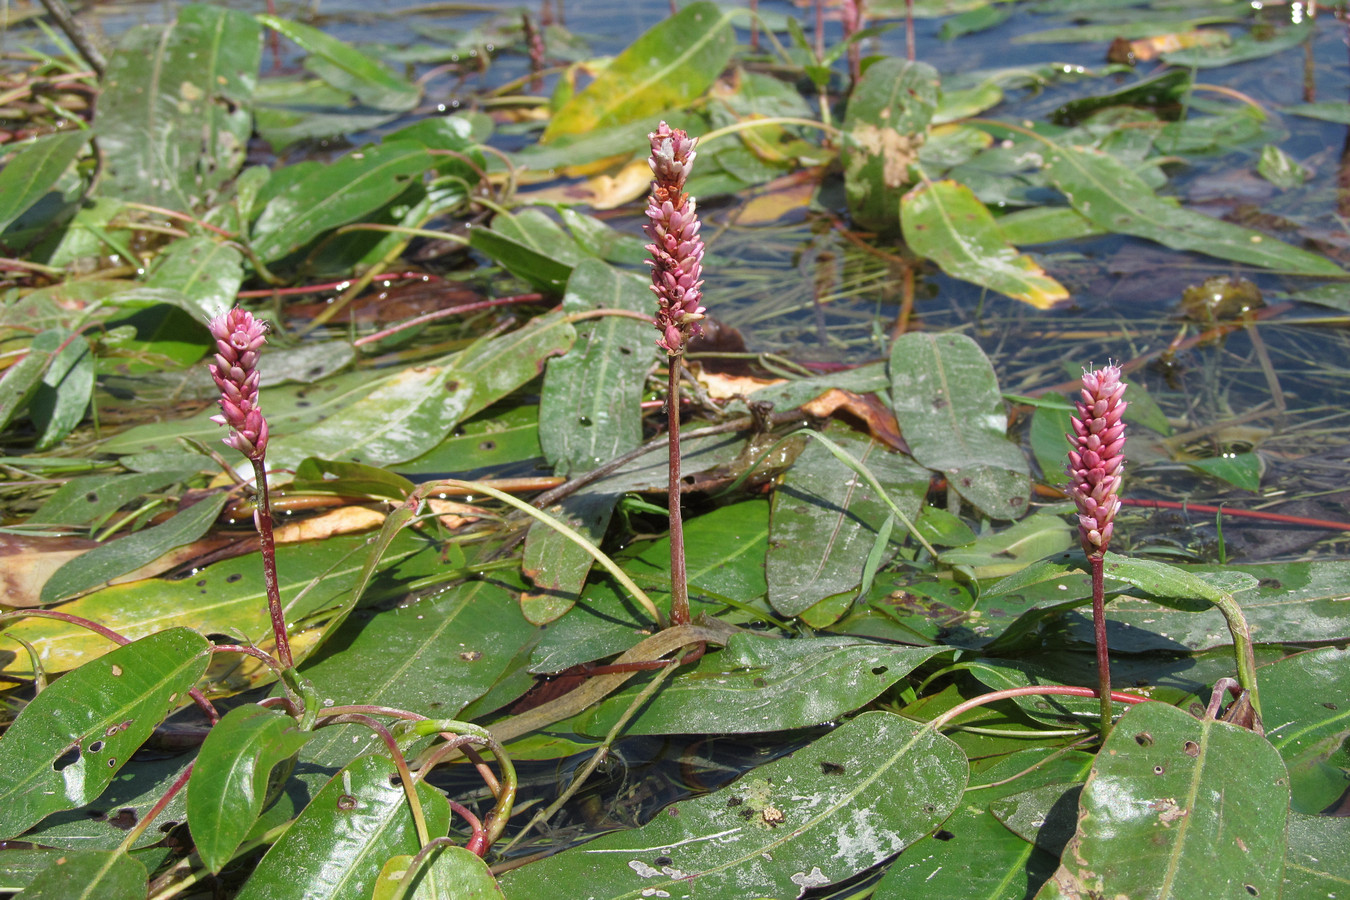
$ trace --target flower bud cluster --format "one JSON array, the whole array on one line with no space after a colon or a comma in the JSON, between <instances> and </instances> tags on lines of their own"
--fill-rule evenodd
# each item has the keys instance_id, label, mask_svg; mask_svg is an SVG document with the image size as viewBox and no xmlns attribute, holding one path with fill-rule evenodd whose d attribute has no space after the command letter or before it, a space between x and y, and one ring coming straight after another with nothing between
<instances>
[{"instance_id":1,"label":"flower bud cluster","mask_svg":"<svg viewBox=\"0 0 1350 900\"><path fill-rule=\"evenodd\" d=\"M233 431L223 442L254 460L261 460L268 440L268 425L258 406L260 376L257 367L260 347L265 343L266 325L246 310L235 308L210 319L209 329L216 342L215 362L208 367L221 393L219 404L223 413L211 418L216 424L228 425Z\"/></svg>"},{"instance_id":2,"label":"flower bud cluster","mask_svg":"<svg viewBox=\"0 0 1350 900\"><path fill-rule=\"evenodd\" d=\"M652 254L652 290L658 298L658 310L655 322L660 335L657 342L671 357L681 354L690 339L698 334L705 310L701 304L703 242L698 235L701 225L697 216L695 201L682 191L692 168L697 140L663 122L650 134L651 152L649 163L655 177L646 213L650 221L643 228L652 243L645 248Z\"/></svg>"},{"instance_id":3,"label":"flower bud cluster","mask_svg":"<svg viewBox=\"0 0 1350 900\"><path fill-rule=\"evenodd\" d=\"M1127 385L1120 380L1121 372L1117 366L1109 365L1105 368L1085 372L1082 379L1081 401L1076 402L1078 415L1072 418L1072 433L1066 435L1074 449L1069 452L1069 493L1078 507L1080 541L1086 554L1100 556L1106 552L1113 530L1114 517L1121 505L1119 495L1124 458L1125 426L1122 416L1128 404L1122 400Z\"/></svg>"}]
</instances>

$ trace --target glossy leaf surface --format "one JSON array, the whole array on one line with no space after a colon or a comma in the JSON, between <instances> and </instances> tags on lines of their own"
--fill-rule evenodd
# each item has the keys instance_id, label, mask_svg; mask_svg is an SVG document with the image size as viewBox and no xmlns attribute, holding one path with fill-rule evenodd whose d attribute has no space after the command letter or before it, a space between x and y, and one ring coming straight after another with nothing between
<instances>
[{"instance_id":1,"label":"glossy leaf surface","mask_svg":"<svg viewBox=\"0 0 1350 900\"><path fill-rule=\"evenodd\" d=\"M206 640L195 632L176 627L116 649L52 684L34 699L0 740L0 833L13 837L50 813L87 803L97 797L167 713L185 701L187 693L205 670L208 658Z\"/></svg>"},{"instance_id":2,"label":"glossy leaf surface","mask_svg":"<svg viewBox=\"0 0 1350 900\"><path fill-rule=\"evenodd\" d=\"M967 778L967 760L948 739L891 713L870 712L849 721L809 747L760 768L721 791L669 806L644 827L605 836L503 876L501 882L506 897L527 900L549 895L557 884L582 882L595 900L654 896L658 890L675 899L705 895L798 897L808 888L833 883L869 867L915 842L945 819L958 802Z\"/></svg>"},{"instance_id":3,"label":"glossy leaf surface","mask_svg":"<svg viewBox=\"0 0 1350 900\"><path fill-rule=\"evenodd\" d=\"M145 865L120 851L85 850L62 854L24 888L22 895L27 900L142 900L146 895L147 871Z\"/></svg>"},{"instance_id":4,"label":"glossy leaf surface","mask_svg":"<svg viewBox=\"0 0 1350 900\"><path fill-rule=\"evenodd\" d=\"M89 135L87 131L77 130L58 133L39 138L18 152L0 172L0 233L4 230L54 187L57 181L88 142Z\"/></svg>"}]
</instances>

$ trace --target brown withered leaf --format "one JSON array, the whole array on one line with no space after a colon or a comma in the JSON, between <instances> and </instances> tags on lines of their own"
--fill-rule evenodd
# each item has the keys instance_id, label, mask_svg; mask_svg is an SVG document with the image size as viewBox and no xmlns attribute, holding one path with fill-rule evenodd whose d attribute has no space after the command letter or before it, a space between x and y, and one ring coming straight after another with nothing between
<instances>
[{"instance_id":1,"label":"brown withered leaf","mask_svg":"<svg viewBox=\"0 0 1350 900\"><path fill-rule=\"evenodd\" d=\"M874 394L863 395L835 388L801 406L801 410L818 417L837 417L840 410L860 420L874 438L892 448L907 453L909 449L899 432L898 424L894 415Z\"/></svg>"}]
</instances>

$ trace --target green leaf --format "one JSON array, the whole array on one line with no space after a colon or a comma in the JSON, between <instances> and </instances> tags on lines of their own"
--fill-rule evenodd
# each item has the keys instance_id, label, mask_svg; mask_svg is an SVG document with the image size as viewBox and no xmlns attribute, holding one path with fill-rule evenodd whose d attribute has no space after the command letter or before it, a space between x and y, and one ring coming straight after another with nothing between
<instances>
[{"instance_id":1,"label":"green leaf","mask_svg":"<svg viewBox=\"0 0 1350 900\"><path fill-rule=\"evenodd\" d=\"M837 458L821 442L811 441L784 475L773 496L767 567L769 598L775 610L787 616L796 616L826 597L856 590L862 581L864 565L878 533L892 512L865 480ZM834 427L828 435L870 470L910 521L918 513L928 488L929 474L905 455L886 449L882 443L843 427ZM895 535L896 544L884 551L884 559L891 558L908 531L902 527Z\"/></svg>"},{"instance_id":2,"label":"green leaf","mask_svg":"<svg viewBox=\"0 0 1350 900\"><path fill-rule=\"evenodd\" d=\"M1324 648L1296 655L1259 669L1262 699L1262 714L1269 727L1267 737L1283 757L1291 779L1292 807L1297 812L1317 814L1335 805L1350 787L1350 762L1345 749L1346 738L1350 736L1350 709L1344 701L1350 694L1350 651Z\"/></svg>"},{"instance_id":3,"label":"green leaf","mask_svg":"<svg viewBox=\"0 0 1350 900\"><path fill-rule=\"evenodd\" d=\"M994 518L1015 519L1026 513L1030 491L1029 467L1019 448L1006 438L1006 415L993 368L977 344L966 335L912 333L895 340L890 356L891 400L903 435L915 459L928 468L944 472L952 488L983 513Z\"/></svg>"},{"instance_id":4,"label":"green leaf","mask_svg":"<svg viewBox=\"0 0 1350 900\"><path fill-rule=\"evenodd\" d=\"M185 299L184 307L202 321L223 312L234 305L243 279L242 254L232 246L206 237L192 237L175 241L160 255L146 283L147 288L173 290ZM274 379L272 372L267 371L268 380Z\"/></svg>"},{"instance_id":5,"label":"green leaf","mask_svg":"<svg viewBox=\"0 0 1350 900\"><path fill-rule=\"evenodd\" d=\"M985 533L970 543L943 551L938 558L946 565L971 567L978 578L994 577L1019 570L1032 561L1061 552L1076 544L1071 528L1062 517L1041 513L1036 513L1004 529Z\"/></svg>"},{"instance_id":6,"label":"green leaf","mask_svg":"<svg viewBox=\"0 0 1350 900\"><path fill-rule=\"evenodd\" d=\"M1006 242L996 220L969 188L952 181L925 182L903 197L900 214L905 241L915 253L934 261L950 276L989 288L1040 309L1046 309L1069 297L1068 291L1031 259Z\"/></svg>"},{"instance_id":7,"label":"green leaf","mask_svg":"<svg viewBox=\"0 0 1350 900\"><path fill-rule=\"evenodd\" d=\"M1278 29L1274 35L1256 33L1256 29L1249 33L1240 33L1228 44L1213 44L1168 51L1161 54L1161 59L1169 65L1199 69L1232 65L1268 57L1296 47L1312 38L1315 33L1314 21L1310 19Z\"/></svg>"},{"instance_id":8,"label":"green leaf","mask_svg":"<svg viewBox=\"0 0 1350 900\"><path fill-rule=\"evenodd\" d=\"M29 402L40 386L57 349L64 339L61 335L69 333L64 329L54 328L39 333L31 342L28 353L17 363L13 365L0 376L0 429L6 428L15 417Z\"/></svg>"},{"instance_id":9,"label":"green leaf","mask_svg":"<svg viewBox=\"0 0 1350 900\"><path fill-rule=\"evenodd\" d=\"M1196 459L1187 461L1187 466L1197 471L1226 482L1240 489L1255 492L1260 491L1260 481L1264 466L1262 459L1257 453L1230 453L1216 457Z\"/></svg>"},{"instance_id":10,"label":"green leaf","mask_svg":"<svg viewBox=\"0 0 1350 900\"><path fill-rule=\"evenodd\" d=\"M549 360L540 399L540 441L545 457L560 476L580 474L642 443L640 402L647 372L654 358L654 328L634 319L610 316L576 324L577 341L565 355ZM583 261L573 270L563 301L563 310L567 315L600 308L622 309L649 315L654 307L649 290L636 278L597 261Z\"/></svg>"},{"instance_id":11,"label":"green leaf","mask_svg":"<svg viewBox=\"0 0 1350 900\"><path fill-rule=\"evenodd\" d=\"M353 47L313 27L274 16L260 14L256 18L264 25L282 34L310 54L305 66L331 85L354 95L364 104L375 109L405 112L416 106L421 95L418 87L392 74L376 61Z\"/></svg>"},{"instance_id":12,"label":"green leaf","mask_svg":"<svg viewBox=\"0 0 1350 900\"><path fill-rule=\"evenodd\" d=\"M264 262L272 262L298 250L323 233L366 216L397 197L423 172L434 164L424 145L408 141L390 141L357 150L330 164L315 168L271 198L253 228L253 249Z\"/></svg>"},{"instance_id":13,"label":"green leaf","mask_svg":"<svg viewBox=\"0 0 1350 900\"><path fill-rule=\"evenodd\" d=\"M547 625L568 612L578 599L594 561L589 552L553 528L535 519L529 527L521 560L521 572L534 583L536 590L520 595L521 608L526 619L535 625ZM610 490L588 486L577 491L546 510L550 514L598 546L603 541L615 505L621 495Z\"/></svg>"},{"instance_id":14,"label":"green leaf","mask_svg":"<svg viewBox=\"0 0 1350 900\"><path fill-rule=\"evenodd\" d=\"M121 851L81 850L60 855L23 890L22 896L27 900L144 900L149 876L144 864Z\"/></svg>"},{"instance_id":15,"label":"green leaf","mask_svg":"<svg viewBox=\"0 0 1350 900\"><path fill-rule=\"evenodd\" d=\"M1283 107L1281 111L1286 114L1306 117L1334 123L1350 125L1350 103L1343 101L1323 101L1314 103L1297 104Z\"/></svg>"},{"instance_id":16,"label":"green leaf","mask_svg":"<svg viewBox=\"0 0 1350 900\"><path fill-rule=\"evenodd\" d=\"M901 717L883 712L870 712L856 717L807 747L757 769L721 791L672 805L640 829L614 833L505 874L500 881L506 897L530 900L553 895L557 885L583 883L592 900L666 895L681 900L696 897L797 897L806 888L840 881L902 850L938 825L957 804L968 773L965 758L950 740Z\"/></svg>"},{"instance_id":17,"label":"green leaf","mask_svg":"<svg viewBox=\"0 0 1350 900\"><path fill-rule=\"evenodd\" d=\"M598 128L623 124L651 116L653 112L686 105L703 94L727 66L735 47L735 37L729 21L733 13L705 0L690 3L646 32L607 66L585 90L573 97L552 116L541 139L545 144L563 135L586 133Z\"/></svg>"},{"instance_id":18,"label":"green leaf","mask_svg":"<svg viewBox=\"0 0 1350 900\"><path fill-rule=\"evenodd\" d=\"M1098 896L1146 896L1164 900L1204 897L1279 897L1285 853L1285 822L1289 799L1288 776L1276 750L1261 736L1228 723L1199 719L1165 704L1150 702L1133 706L1117 723L1097 758L1081 796L1078 829L1066 849L1059 869L1037 896L1041 900Z\"/></svg>"},{"instance_id":19,"label":"green leaf","mask_svg":"<svg viewBox=\"0 0 1350 900\"><path fill-rule=\"evenodd\" d=\"M1350 884L1350 818L1310 816L1295 812L1290 814L1284 877L1284 899L1289 900L1333 900L1342 895Z\"/></svg>"},{"instance_id":20,"label":"green leaf","mask_svg":"<svg viewBox=\"0 0 1350 900\"><path fill-rule=\"evenodd\" d=\"M1269 144L1262 148L1257 167L1259 174L1277 187L1287 190L1301 185L1308 179L1308 171L1275 145Z\"/></svg>"},{"instance_id":21,"label":"green leaf","mask_svg":"<svg viewBox=\"0 0 1350 900\"><path fill-rule=\"evenodd\" d=\"M291 490L331 493L348 496L368 496L385 498L398 502L405 500L415 487L413 483L402 476L383 468L356 463L335 461L309 457L297 466Z\"/></svg>"},{"instance_id":22,"label":"green leaf","mask_svg":"<svg viewBox=\"0 0 1350 900\"><path fill-rule=\"evenodd\" d=\"M861 228L892 232L897 229L900 199L904 189L913 181L910 169L924 140L936 103L939 79L937 71L928 64L887 57L870 66L854 89L848 104L841 155L845 173L845 187L850 214Z\"/></svg>"},{"instance_id":23,"label":"green leaf","mask_svg":"<svg viewBox=\"0 0 1350 900\"><path fill-rule=\"evenodd\" d=\"M212 564L190 578L146 580L109 587L61 606L62 611L97 621L131 638L142 637L173 626L196 627L204 633L238 634L243 642L269 641L272 635L259 553L254 553ZM330 538L324 542L277 547L280 596L291 623L346 604L366 560L367 535ZM36 646L48 672L67 671L109 651L107 640L79 627L51 619L30 618L9 626L5 631ZM443 568L437 548L423 540L402 534L383 559L373 596L377 599L406 594L406 579L430 577ZM6 668L9 675L32 675L27 655L17 644L0 638L0 649L16 655ZM311 628L293 639L293 648L299 656L301 647L327 633L324 628Z\"/></svg>"},{"instance_id":24,"label":"green leaf","mask_svg":"<svg viewBox=\"0 0 1350 900\"><path fill-rule=\"evenodd\" d=\"M48 603L73 596L103 585L115 578L133 571L153 561L169 551L195 541L209 530L229 498L223 491L210 496L179 512L167 521L107 542L74 558L55 571L43 586L41 596L43 602Z\"/></svg>"},{"instance_id":25,"label":"green leaf","mask_svg":"<svg viewBox=\"0 0 1350 900\"><path fill-rule=\"evenodd\" d=\"M833 637L786 640L747 634L735 634L724 651L705 655L696 668L669 681L625 728L627 734L744 734L786 730L819 725L861 707L945 648L935 647L905 647ZM572 722L580 734L605 735L643 688L640 684L624 688Z\"/></svg>"},{"instance_id":26,"label":"green leaf","mask_svg":"<svg viewBox=\"0 0 1350 900\"><path fill-rule=\"evenodd\" d=\"M322 698L337 703L387 704L437 718L452 717L492 686L518 650L534 637L535 628L523 620L512 594L495 582L484 580L464 583L419 602L347 620L323 651L307 661L302 671ZM367 749L382 746L378 736L359 726L344 725L319 730L302 753L304 761L332 767Z\"/></svg>"},{"instance_id":27,"label":"green leaf","mask_svg":"<svg viewBox=\"0 0 1350 900\"><path fill-rule=\"evenodd\" d=\"M1153 240L1175 250L1190 250L1221 258L1294 274L1315 275L1340 275L1344 270L1324 257L1280 242L1275 238L1170 204L1154 194L1137 174L1115 158L1094 150L1050 143L1045 156L1047 174L1078 212L1109 231Z\"/></svg>"},{"instance_id":28,"label":"green leaf","mask_svg":"<svg viewBox=\"0 0 1350 900\"><path fill-rule=\"evenodd\" d=\"M0 835L12 838L51 813L85 804L96 798L167 714L182 703L208 663L207 642L199 633L175 627L116 649L57 680L35 697L0 739Z\"/></svg>"},{"instance_id":29,"label":"green leaf","mask_svg":"<svg viewBox=\"0 0 1350 900\"><path fill-rule=\"evenodd\" d=\"M29 413L38 434L34 449L40 451L48 449L60 442L84 419L93 393L95 374L94 358L88 343L83 337L68 334L61 336L62 342L69 338L69 342L54 355L30 401Z\"/></svg>"},{"instance_id":30,"label":"green leaf","mask_svg":"<svg viewBox=\"0 0 1350 900\"><path fill-rule=\"evenodd\" d=\"M5 229L55 187L56 183L88 142L90 131L82 129L62 132L38 138L17 152L0 172L0 232Z\"/></svg>"},{"instance_id":31,"label":"green leaf","mask_svg":"<svg viewBox=\"0 0 1350 900\"><path fill-rule=\"evenodd\" d=\"M126 33L111 60L102 86L94 124L104 161L102 192L109 196L185 211L202 208L214 193L235 176L243 162L253 121L247 107L251 100L261 57L261 27L244 12L193 3L180 9L176 23L163 26L137 26Z\"/></svg>"},{"instance_id":32,"label":"green leaf","mask_svg":"<svg viewBox=\"0 0 1350 900\"><path fill-rule=\"evenodd\" d=\"M171 485L213 465L207 457L201 456L202 464L186 465L178 469L111 475L97 475L74 478L64 484L27 520L29 524L46 524L76 526L87 526L101 521L109 515L132 501Z\"/></svg>"},{"instance_id":33,"label":"green leaf","mask_svg":"<svg viewBox=\"0 0 1350 900\"><path fill-rule=\"evenodd\" d=\"M504 896L483 859L465 848L457 846L444 846L435 853L430 864L415 877L412 890L405 896L411 900L501 900ZM413 857L393 857L386 863L371 900L392 900Z\"/></svg>"},{"instance_id":34,"label":"green leaf","mask_svg":"<svg viewBox=\"0 0 1350 900\"><path fill-rule=\"evenodd\" d=\"M923 838L894 863L878 885L873 900L909 900L916 897L975 898L982 900L1023 900L1055 870L1055 858L1009 830L989 809L1004 798L1045 785L1062 785L1084 779L1094 757L1086 753L1035 750L1017 752L974 775L960 805L942 825L941 833Z\"/></svg>"},{"instance_id":35,"label":"green leaf","mask_svg":"<svg viewBox=\"0 0 1350 900\"><path fill-rule=\"evenodd\" d=\"M199 752L187 789L188 820L197 852L210 872L218 872L228 863L262 811L273 769L293 757L310 735L299 730L295 721L280 711L247 704L231 710L212 727Z\"/></svg>"},{"instance_id":36,"label":"green leaf","mask_svg":"<svg viewBox=\"0 0 1350 900\"><path fill-rule=\"evenodd\" d=\"M1229 570L1222 582L1212 577L1206 578L1193 574L1185 569L1152 560L1136 559L1108 553L1105 559L1105 577L1134 585L1145 591L1154 599L1182 610L1203 611L1207 606L1223 599L1225 594L1233 594L1256 587L1256 579L1239 571Z\"/></svg>"},{"instance_id":37,"label":"green leaf","mask_svg":"<svg viewBox=\"0 0 1350 900\"><path fill-rule=\"evenodd\" d=\"M504 217L500 215L494 219L494 229L475 228L470 231L470 246L501 265L509 272L544 292L555 294L562 294L572 272L572 266L552 256L546 251L496 229L496 223Z\"/></svg>"},{"instance_id":38,"label":"green leaf","mask_svg":"<svg viewBox=\"0 0 1350 900\"><path fill-rule=\"evenodd\" d=\"M480 411L537 377L549 357L568 351L575 339L575 331L560 312L536 317L514 332L476 343L443 365L430 364L403 370L369 394L301 433L274 437L269 446L269 462L276 466L296 465L308 455L331 460L350 460L378 466L417 458L438 445L464 419Z\"/></svg>"},{"instance_id":39,"label":"green leaf","mask_svg":"<svg viewBox=\"0 0 1350 900\"><path fill-rule=\"evenodd\" d=\"M403 787L391 783L399 774L392 761L380 756L361 756L341 771L323 787L281 838L267 852L237 896L241 900L369 900L385 860L395 855L416 853L419 848L415 828ZM417 790L431 835L445 835L449 825L449 804L441 792L419 780Z\"/></svg>"}]
</instances>

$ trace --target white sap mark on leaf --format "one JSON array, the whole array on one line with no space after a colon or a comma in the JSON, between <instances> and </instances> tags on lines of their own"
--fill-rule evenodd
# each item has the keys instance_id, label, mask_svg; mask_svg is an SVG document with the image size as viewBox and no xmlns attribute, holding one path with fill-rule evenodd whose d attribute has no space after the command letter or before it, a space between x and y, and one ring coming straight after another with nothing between
<instances>
[{"instance_id":1,"label":"white sap mark on leaf","mask_svg":"<svg viewBox=\"0 0 1350 900\"><path fill-rule=\"evenodd\" d=\"M628 862L629 867L642 878L649 878L661 876L661 871L642 861L634 859Z\"/></svg>"},{"instance_id":2,"label":"white sap mark on leaf","mask_svg":"<svg viewBox=\"0 0 1350 900\"><path fill-rule=\"evenodd\" d=\"M824 875L820 868L816 865L810 873L797 873L789 877L791 881L804 889L812 887L828 885L830 883L830 879Z\"/></svg>"}]
</instances>

